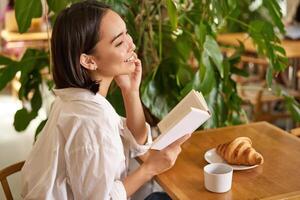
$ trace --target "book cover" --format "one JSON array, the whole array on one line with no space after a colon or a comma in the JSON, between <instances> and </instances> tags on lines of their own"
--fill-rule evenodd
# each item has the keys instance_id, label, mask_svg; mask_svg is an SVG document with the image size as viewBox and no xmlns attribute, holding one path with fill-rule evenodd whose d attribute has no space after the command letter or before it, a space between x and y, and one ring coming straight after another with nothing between
<instances>
[{"instance_id":1,"label":"book cover","mask_svg":"<svg viewBox=\"0 0 300 200\"><path fill-rule=\"evenodd\" d=\"M186 134L192 133L200 126L209 119L211 115L209 111L208 107L202 94L194 90L192 90L168 113L166 117L161 120L158 124L158 128L161 134L156 139L153 143L151 149L161 150L169 145Z\"/></svg>"}]
</instances>

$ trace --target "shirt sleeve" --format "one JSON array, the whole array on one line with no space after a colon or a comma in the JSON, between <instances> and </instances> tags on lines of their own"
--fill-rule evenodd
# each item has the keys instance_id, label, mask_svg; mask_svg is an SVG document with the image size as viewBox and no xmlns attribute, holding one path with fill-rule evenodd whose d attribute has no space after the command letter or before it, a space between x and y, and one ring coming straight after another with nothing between
<instances>
[{"instance_id":1,"label":"shirt sleeve","mask_svg":"<svg viewBox=\"0 0 300 200\"><path fill-rule=\"evenodd\" d=\"M122 117L121 118L120 131L121 131L120 133L123 138L124 142L125 141L123 145L124 145L125 152L127 148L130 152L130 157L136 157L143 154L147 151L148 151L151 146L152 142L152 137L150 124L146 123L147 135L147 140L145 144L143 145L138 144L136 140L129 129L128 128L126 124L126 118Z\"/></svg>"},{"instance_id":2,"label":"shirt sleeve","mask_svg":"<svg viewBox=\"0 0 300 200\"><path fill-rule=\"evenodd\" d=\"M69 149L65 153L68 182L71 188L75 200L87 199L92 200L100 199L107 200L127 200L127 194L122 181L117 179L116 176L119 167L120 167L118 163L122 163L125 159L124 155L119 152L122 152L118 145L112 143L119 138L110 138L104 134L94 133L97 129L90 124L79 127L76 132L76 135L70 144L66 144L66 149ZM109 131L104 129L100 131Z\"/></svg>"}]
</instances>

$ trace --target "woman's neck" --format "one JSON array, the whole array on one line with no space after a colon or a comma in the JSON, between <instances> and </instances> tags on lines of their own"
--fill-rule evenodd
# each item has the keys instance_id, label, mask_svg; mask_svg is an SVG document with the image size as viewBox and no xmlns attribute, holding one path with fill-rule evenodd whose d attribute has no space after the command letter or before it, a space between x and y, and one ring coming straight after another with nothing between
<instances>
[{"instance_id":1,"label":"woman's neck","mask_svg":"<svg viewBox=\"0 0 300 200\"><path fill-rule=\"evenodd\" d=\"M99 91L98 93L104 97L106 97L108 92L108 90L113 79L114 78L102 78L100 82Z\"/></svg>"}]
</instances>

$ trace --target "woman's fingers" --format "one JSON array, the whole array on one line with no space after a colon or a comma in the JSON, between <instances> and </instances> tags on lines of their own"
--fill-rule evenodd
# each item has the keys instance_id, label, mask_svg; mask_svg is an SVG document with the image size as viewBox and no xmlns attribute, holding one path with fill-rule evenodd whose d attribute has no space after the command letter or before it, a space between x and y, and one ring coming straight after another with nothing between
<instances>
[{"instance_id":1,"label":"woman's fingers","mask_svg":"<svg viewBox=\"0 0 300 200\"><path fill-rule=\"evenodd\" d=\"M187 134L185 135L174 142L167 147L165 148L173 148L181 145L187 140L190 138L191 134Z\"/></svg>"},{"instance_id":2,"label":"woman's fingers","mask_svg":"<svg viewBox=\"0 0 300 200\"><path fill-rule=\"evenodd\" d=\"M153 150L149 150L148 152L149 154L144 163L155 175L159 174L171 168L175 163L177 158L181 151L182 150L180 145L186 141L190 136L190 134L188 134L180 138L161 151ZM156 163L160 163L159 165Z\"/></svg>"}]
</instances>

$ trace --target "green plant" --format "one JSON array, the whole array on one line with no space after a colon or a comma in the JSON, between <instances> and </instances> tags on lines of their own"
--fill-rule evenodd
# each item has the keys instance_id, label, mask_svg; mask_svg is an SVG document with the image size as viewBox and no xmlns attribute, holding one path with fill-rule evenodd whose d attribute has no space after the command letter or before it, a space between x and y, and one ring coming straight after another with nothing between
<instances>
[{"instance_id":1,"label":"green plant","mask_svg":"<svg viewBox=\"0 0 300 200\"><path fill-rule=\"evenodd\" d=\"M156 118L160 119L192 88L199 90L204 94L213 113L213 119L206 124L207 127L216 127L242 123L244 114L241 108L241 100L237 95L236 84L231 77L235 74L247 76L246 72L235 67L243 51L243 46L237 49L232 57L224 57L215 39L217 34L233 27L239 27L239 31L248 32L256 44L259 54L268 58L270 62L266 79L271 88L272 77L279 72L284 70L287 65L284 49L280 47L278 35L274 30L278 29L283 35L284 29L281 19L281 12L276 0L269 1L265 0L252 12L248 7L253 2L249 0L239 1L219 1L215 0L199 1L189 1L153 0L151 1L143 1L138 5L132 1L127 1L127 6L123 11L131 32L137 42L138 52L146 68L145 77L142 87L142 100L144 104ZM283 95L286 99L287 106L292 113L295 120L300 121L299 103L282 92L277 85L272 85L274 91L279 91L277 95Z\"/></svg>"},{"instance_id":2,"label":"green plant","mask_svg":"<svg viewBox=\"0 0 300 200\"><path fill-rule=\"evenodd\" d=\"M274 75L284 70L287 65L284 49L280 47L277 29L281 34L285 33L277 0L263 0L261 6L253 12L246 8L253 1L249 0L240 1L236 0L156 0L106 0L111 6L123 16L127 23L127 27L137 45L137 52L143 63L143 73L144 77L141 89L141 94L143 103L152 116L152 123L160 119L192 88L199 90L203 93L213 113L212 120L206 123L206 127L217 127L243 123L245 120L243 111L241 107L241 100L237 94L235 81L231 78L233 74L247 76L247 72L236 67L243 52L243 45L235 49L235 53L229 57L224 57L216 40L216 35L222 31L237 30L246 31L256 44L259 54L268 58L270 64L267 71L266 81L270 87ZM43 67L49 67L47 60L49 52L29 49L24 55L20 62L13 61L5 57L0 57L0 65L5 66L0 69L0 91L12 79L17 71L21 71L21 81L22 87L19 94L20 99L24 99L32 103L31 111L17 111L15 121L16 130L23 130L35 115L30 113L36 112L40 107L40 103L33 103L41 101L38 85L42 83L42 79L37 74ZM41 16L41 0L17 0L15 8L17 21L21 32L25 32L29 27L31 18ZM273 89L286 98L286 104L296 121L300 121L300 112L299 103L293 98L286 95L282 90ZM75 0L46 0L50 10L55 14ZM113 86L108 97L120 113L123 112L119 91ZM261 9L269 18L259 17L248 17L256 13L260 13ZM26 76L33 78L35 84L27 84ZM34 91L36 97L29 98L30 91ZM43 57L42 59L30 59L30 56ZM24 124L20 117L27 119ZM12 68L16 65L24 67ZM248 12L247 18L243 17ZM239 12L242 8L244 13Z\"/></svg>"}]
</instances>

